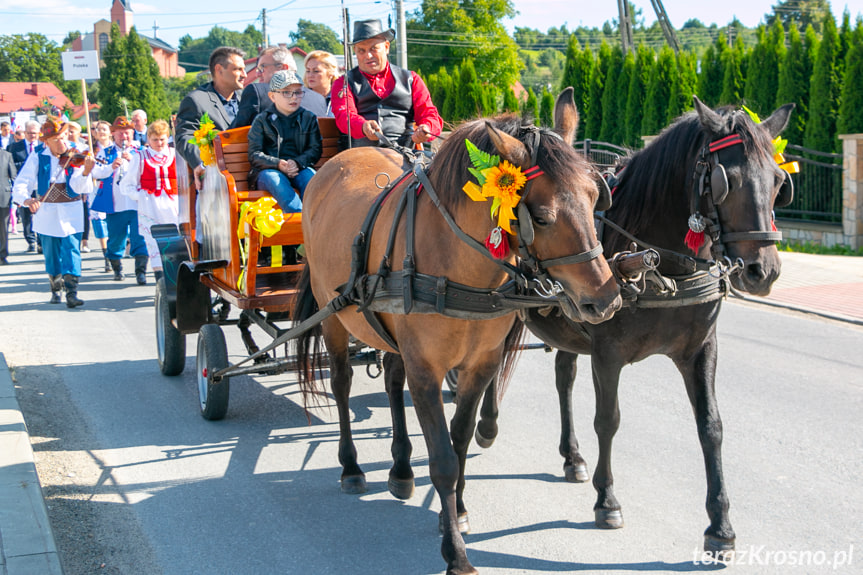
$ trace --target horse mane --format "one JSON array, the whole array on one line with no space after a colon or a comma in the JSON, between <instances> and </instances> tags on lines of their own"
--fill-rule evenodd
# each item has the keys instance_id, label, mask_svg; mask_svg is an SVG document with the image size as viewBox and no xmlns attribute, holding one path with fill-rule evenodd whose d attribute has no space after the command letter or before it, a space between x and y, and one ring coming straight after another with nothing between
<instances>
[{"instance_id":1,"label":"horse mane","mask_svg":"<svg viewBox=\"0 0 863 575\"><path fill-rule=\"evenodd\" d=\"M463 123L450 134L434 157L429 167L428 176L443 204L451 211L469 199L462 189L465 183L474 179L467 169L472 164L464 142L469 140L480 149L494 155L499 155L486 129L486 123L528 145L528 133L534 126L526 126L520 116L515 114L505 114L494 117L478 119ZM575 182L580 187L590 181L590 164L557 134L551 130L542 128L539 132L540 140L537 164L554 182Z\"/></svg>"},{"instance_id":2,"label":"horse mane","mask_svg":"<svg viewBox=\"0 0 863 575\"><path fill-rule=\"evenodd\" d=\"M613 198L613 206L607 213L616 223L637 237L653 224L667 220L669 212L674 209L689 211L693 169L696 157L703 147L713 141L734 134L739 134L743 142L745 156L764 162L773 156L773 146L767 131L758 128L745 111L729 106L715 110L724 122L719 130L713 133L703 126L696 111L685 113L662 131L656 139L644 148L621 160L615 168L615 172L626 168L621 174ZM613 230L607 229L604 244L614 250L624 249L630 241Z\"/></svg>"}]
</instances>

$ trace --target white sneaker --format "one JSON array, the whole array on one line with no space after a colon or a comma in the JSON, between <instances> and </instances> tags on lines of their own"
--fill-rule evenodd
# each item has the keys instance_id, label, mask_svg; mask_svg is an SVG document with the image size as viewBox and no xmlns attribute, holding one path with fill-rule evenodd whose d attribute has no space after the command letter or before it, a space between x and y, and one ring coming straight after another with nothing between
<instances>
[{"instance_id":1,"label":"white sneaker","mask_svg":"<svg viewBox=\"0 0 863 575\"><path fill-rule=\"evenodd\" d=\"M80 250L81 253L90 253L91 251L91 249L87 246L82 246Z\"/></svg>"}]
</instances>

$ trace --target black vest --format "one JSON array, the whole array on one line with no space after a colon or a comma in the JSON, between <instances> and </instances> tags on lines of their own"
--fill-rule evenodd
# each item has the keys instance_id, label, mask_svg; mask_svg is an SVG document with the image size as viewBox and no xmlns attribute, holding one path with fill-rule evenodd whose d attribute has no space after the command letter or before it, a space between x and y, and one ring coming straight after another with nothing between
<instances>
[{"instance_id":1,"label":"black vest","mask_svg":"<svg viewBox=\"0 0 863 575\"><path fill-rule=\"evenodd\" d=\"M414 114L412 96L412 75L410 71L390 64L390 68L395 80L395 86L392 92L383 99L376 95L366 78L358 68L354 68L347 73L347 84L352 92L358 114L367 120L375 120L381 125L384 135L403 146L410 146L413 127ZM352 146L376 146L379 144L364 138L352 140Z\"/></svg>"}]
</instances>

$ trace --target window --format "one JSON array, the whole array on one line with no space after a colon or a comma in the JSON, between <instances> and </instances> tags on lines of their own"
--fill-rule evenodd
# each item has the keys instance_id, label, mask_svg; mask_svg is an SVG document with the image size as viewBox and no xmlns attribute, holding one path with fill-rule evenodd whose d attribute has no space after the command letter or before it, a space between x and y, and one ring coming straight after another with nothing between
<instances>
[{"instance_id":1,"label":"window","mask_svg":"<svg viewBox=\"0 0 863 575\"><path fill-rule=\"evenodd\" d=\"M100 55L104 50L109 42L109 38L108 34L102 32L99 36L99 49Z\"/></svg>"}]
</instances>

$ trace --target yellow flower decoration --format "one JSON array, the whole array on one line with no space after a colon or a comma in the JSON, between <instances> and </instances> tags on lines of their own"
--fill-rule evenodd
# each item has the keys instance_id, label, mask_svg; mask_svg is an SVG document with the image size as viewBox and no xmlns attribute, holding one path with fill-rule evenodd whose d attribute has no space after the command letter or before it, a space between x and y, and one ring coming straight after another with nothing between
<instances>
[{"instance_id":1,"label":"yellow flower decoration","mask_svg":"<svg viewBox=\"0 0 863 575\"><path fill-rule=\"evenodd\" d=\"M469 181L463 187L463 191L474 201L485 201L489 198L493 199L491 209L491 218L497 217L498 226L510 234L514 233L510 226L510 221L517 218L513 210L522 198L518 193L526 184L527 176L522 172L521 168L512 164L505 160L500 161L499 157L490 155L477 149L471 141L465 140L466 145L475 168L468 169L477 179L480 185Z\"/></svg>"},{"instance_id":2,"label":"yellow flower decoration","mask_svg":"<svg viewBox=\"0 0 863 575\"><path fill-rule=\"evenodd\" d=\"M213 165L215 162L215 158L213 142L215 138L219 133L209 116L205 112L202 116L199 123L199 128L194 133L193 143L199 147L201 159L205 166Z\"/></svg>"}]
</instances>

